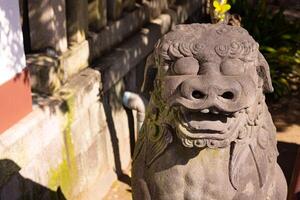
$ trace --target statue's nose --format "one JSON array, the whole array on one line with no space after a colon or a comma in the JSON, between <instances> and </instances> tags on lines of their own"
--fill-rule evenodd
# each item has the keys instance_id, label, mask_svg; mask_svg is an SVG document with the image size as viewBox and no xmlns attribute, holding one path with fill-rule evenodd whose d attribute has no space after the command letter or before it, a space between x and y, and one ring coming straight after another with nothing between
<instances>
[{"instance_id":1,"label":"statue's nose","mask_svg":"<svg viewBox=\"0 0 300 200\"><path fill-rule=\"evenodd\" d=\"M210 97L214 97L219 96L217 97L225 99L230 100L234 99L235 95L233 91L227 90L229 91L225 91L220 94L214 94L214 92L210 92L206 93L206 92L200 89L194 89L191 94L191 96L192 98L197 100L198 99L202 99ZM211 89L214 91L215 91L215 89ZM210 91L210 87L208 90Z\"/></svg>"},{"instance_id":2,"label":"statue's nose","mask_svg":"<svg viewBox=\"0 0 300 200\"><path fill-rule=\"evenodd\" d=\"M188 99L193 101L210 100L215 100L230 101L234 101L239 93L233 88L226 86L227 84L218 83L206 81L202 81L194 79L195 80L187 80L183 82L181 88L181 92L182 96Z\"/></svg>"}]
</instances>

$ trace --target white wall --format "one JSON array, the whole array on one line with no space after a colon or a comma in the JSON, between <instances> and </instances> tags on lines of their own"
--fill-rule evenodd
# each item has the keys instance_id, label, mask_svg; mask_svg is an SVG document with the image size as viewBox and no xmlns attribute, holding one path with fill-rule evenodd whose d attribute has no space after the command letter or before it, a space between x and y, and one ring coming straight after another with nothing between
<instances>
[{"instance_id":1,"label":"white wall","mask_svg":"<svg viewBox=\"0 0 300 200\"><path fill-rule=\"evenodd\" d=\"M18 73L22 71L26 64L23 44L23 38L21 26L20 21L19 4L18 0L0 0L0 85L11 79Z\"/></svg>"}]
</instances>

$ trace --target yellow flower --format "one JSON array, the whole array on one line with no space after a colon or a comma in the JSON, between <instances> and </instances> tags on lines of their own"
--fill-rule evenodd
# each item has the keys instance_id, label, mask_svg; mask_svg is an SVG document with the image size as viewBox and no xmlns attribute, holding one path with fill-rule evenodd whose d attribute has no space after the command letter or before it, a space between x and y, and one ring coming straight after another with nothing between
<instances>
[{"instance_id":1,"label":"yellow flower","mask_svg":"<svg viewBox=\"0 0 300 200\"><path fill-rule=\"evenodd\" d=\"M215 9L214 9L216 17L220 20L223 21L225 17L225 13L231 8L230 4L227 4L227 0L221 0L221 2L217 1L219 0L214 0L213 3L213 5Z\"/></svg>"}]
</instances>

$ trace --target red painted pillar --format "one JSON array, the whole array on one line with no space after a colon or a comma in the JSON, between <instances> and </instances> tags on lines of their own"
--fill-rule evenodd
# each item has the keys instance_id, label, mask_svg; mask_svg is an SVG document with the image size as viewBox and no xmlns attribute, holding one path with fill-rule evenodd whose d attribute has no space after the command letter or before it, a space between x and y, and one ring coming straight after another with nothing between
<instances>
[{"instance_id":1,"label":"red painted pillar","mask_svg":"<svg viewBox=\"0 0 300 200\"><path fill-rule=\"evenodd\" d=\"M29 79L29 74L26 68L26 64L23 43L23 38L20 21L19 5L19 1L0 1L0 134L13 125L30 112L32 108L30 84Z\"/></svg>"}]
</instances>

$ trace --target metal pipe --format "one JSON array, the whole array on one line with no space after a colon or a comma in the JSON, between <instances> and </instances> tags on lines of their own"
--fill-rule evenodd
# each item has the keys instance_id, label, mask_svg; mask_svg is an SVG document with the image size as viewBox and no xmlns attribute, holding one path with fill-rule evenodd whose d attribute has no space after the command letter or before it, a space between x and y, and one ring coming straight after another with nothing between
<instances>
[{"instance_id":1,"label":"metal pipe","mask_svg":"<svg viewBox=\"0 0 300 200\"><path fill-rule=\"evenodd\" d=\"M136 110L137 112L137 130L139 131L142 126L143 122L145 118L145 110L147 102L147 100L139 95L135 93L127 91L125 91L123 97L122 102L123 100L123 105L132 110Z\"/></svg>"}]
</instances>

